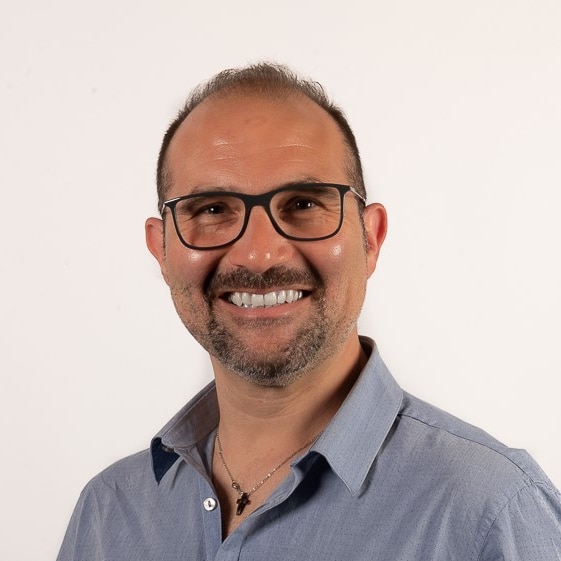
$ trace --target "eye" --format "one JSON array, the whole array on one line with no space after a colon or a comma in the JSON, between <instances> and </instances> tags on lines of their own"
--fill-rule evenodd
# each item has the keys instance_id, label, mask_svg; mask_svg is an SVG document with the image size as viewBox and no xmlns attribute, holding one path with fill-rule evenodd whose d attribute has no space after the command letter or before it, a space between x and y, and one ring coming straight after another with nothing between
<instances>
[{"instance_id":1,"label":"eye","mask_svg":"<svg viewBox=\"0 0 561 561\"><path fill-rule=\"evenodd\" d=\"M218 203L213 203L205 206L201 206L196 210L195 214L206 214L215 215L225 213L226 209L225 205Z\"/></svg>"},{"instance_id":2,"label":"eye","mask_svg":"<svg viewBox=\"0 0 561 561\"><path fill-rule=\"evenodd\" d=\"M339 194L338 190L329 185L321 186L316 185L312 187L302 185L292 189L280 190L273 200L273 207L284 213L299 214L312 214L330 212L338 207L339 203Z\"/></svg>"},{"instance_id":3,"label":"eye","mask_svg":"<svg viewBox=\"0 0 561 561\"><path fill-rule=\"evenodd\" d=\"M310 198L300 198L291 200L286 206L287 210L307 210L312 209L318 206L318 202Z\"/></svg>"},{"instance_id":4,"label":"eye","mask_svg":"<svg viewBox=\"0 0 561 561\"><path fill-rule=\"evenodd\" d=\"M226 216L230 215L234 215L238 213L242 204L239 200L233 197L225 196L204 196L194 197L186 199L176 206L176 212L177 215L189 220L201 220Z\"/></svg>"}]
</instances>

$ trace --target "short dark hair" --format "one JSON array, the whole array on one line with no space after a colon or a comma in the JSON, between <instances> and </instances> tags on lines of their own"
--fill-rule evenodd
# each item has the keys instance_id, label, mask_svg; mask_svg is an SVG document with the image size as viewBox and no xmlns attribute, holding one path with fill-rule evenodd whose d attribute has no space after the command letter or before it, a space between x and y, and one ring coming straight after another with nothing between
<instances>
[{"instance_id":1,"label":"short dark hair","mask_svg":"<svg viewBox=\"0 0 561 561\"><path fill-rule=\"evenodd\" d=\"M318 82L303 78L287 67L276 63L264 62L245 67L225 70L217 74L207 82L200 85L190 94L182 108L165 133L160 150L157 165L157 182L158 204L160 211L170 185L170 176L166 161L167 152L174 135L187 116L201 103L212 96L223 96L244 92L249 92L265 96L287 98L291 95L302 94L324 109L335 121L341 130L350 155L348 172L353 186L366 198L362 167L358 148L354 134L342 110L328 98L323 87Z\"/></svg>"}]
</instances>

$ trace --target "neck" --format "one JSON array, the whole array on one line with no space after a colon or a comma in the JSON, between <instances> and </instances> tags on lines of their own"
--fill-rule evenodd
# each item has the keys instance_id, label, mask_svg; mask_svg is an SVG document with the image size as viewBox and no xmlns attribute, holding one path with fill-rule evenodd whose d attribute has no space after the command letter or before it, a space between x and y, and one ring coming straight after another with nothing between
<instances>
[{"instance_id":1,"label":"neck","mask_svg":"<svg viewBox=\"0 0 561 561\"><path fill-rule=\"evenodd\" d=\"M286 387L269 387L256 385L225 369L219 363L214 365L217 393L220 411L220 432L222 440L243 447L251 444L254 449L264 447L269 449L274 441L280 449L296 447L320 432L335 414L355 382L367 359L356 336L347 342L339 352Z\"/></svg>"},{"instance_id":2,"label":"neck","mask_svg":"<svg viewBox=\"0 0 561 561\"><path fill-rule=\"evenodd\" d=\"M336 413L355 382L367 359L356 334L336 354L286 387L265 387L254 384L227 370L213 360L220 413L219 440L214 450L213 465L213 481L220 499L224 537L233 531L249 514L263 503L273 490L289 473L291 459L310 445Z\"/></svg>"}]
</instances>

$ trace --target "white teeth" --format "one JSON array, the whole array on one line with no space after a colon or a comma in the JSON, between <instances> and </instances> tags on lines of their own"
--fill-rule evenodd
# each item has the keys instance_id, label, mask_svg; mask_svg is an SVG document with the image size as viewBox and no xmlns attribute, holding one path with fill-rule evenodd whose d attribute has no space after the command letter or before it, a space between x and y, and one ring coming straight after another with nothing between
<instances>
[{"instance_id":1,"label":"white teeth","mask_svg":"<svg viewBox=\"0 0 561 561\"><path fill-rule=\"evenodd\" d=\"M303 295L302 291L296 290L282 290L278 292L271 292L264 294L252 294L245 292L234 292L229 295L229 301L239 307L258 308L269 307L286 303L291 303L300 299Z\"/></svg>"},{"instance_id":2,"label":"white teeth","mask_svg":"<svg viewBox=\"0 0 561 561\"><path fill-rule=\"evenodd\" d=\"M264 295L264 306L272 306L276 304L278 300L275 294L276 293L268 293Z\"/></svg>"}]
</instances>

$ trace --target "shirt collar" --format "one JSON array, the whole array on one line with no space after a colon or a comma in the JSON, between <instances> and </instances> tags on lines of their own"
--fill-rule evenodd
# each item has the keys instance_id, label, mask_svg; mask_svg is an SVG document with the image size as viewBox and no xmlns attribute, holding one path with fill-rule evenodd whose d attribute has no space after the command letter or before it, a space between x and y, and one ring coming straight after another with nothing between
<instances>
[{"instance_id":1,"label":"shirt collar","mask_svg":"<svg viewBox=\"0 0 561 561\"><path fill-rule=\"evenodd\" d=\"M373 340L366 337L360 337L361 343L369 359L353 388L340 408L312 449L325 457L333 470L345 484L351 493L357 495L400 410L403 398L403 392L386 367Z\"/></svg>"},{"instance_id":2,"label":"shirt collar","mask_svg":"<svg viewBox=\"0 0 561 561\"><path fill-rule=\"evenodd\" d=\"M217 427L219 419L219 411L214 382L211 382L184 406L158 433L152 440L151 447L152 464L155 477L158 483L179 457L179 451L186 454Z\"/></svg>"},{"instance_id":3,"label":"shirt collar","mask_svg":"<svg viewBox=\"0 0 561 561\"><path fill-rule=\"evenodd\" d=\"M374 341L366 337L361 337L361 344L370 358L350 393L337 413L311 449L326 458L332 469L345 484L352 494L358 493L372 464L392 426L401 407L403 392L391 375L380 357ZM188 454L189 450L205 439L218 425L219 413L214 381L211 382L188 403L163 427L152 441L151 452L154 475L158 483L179 457L180 452Z\"/></svg>"}]
</instances>

